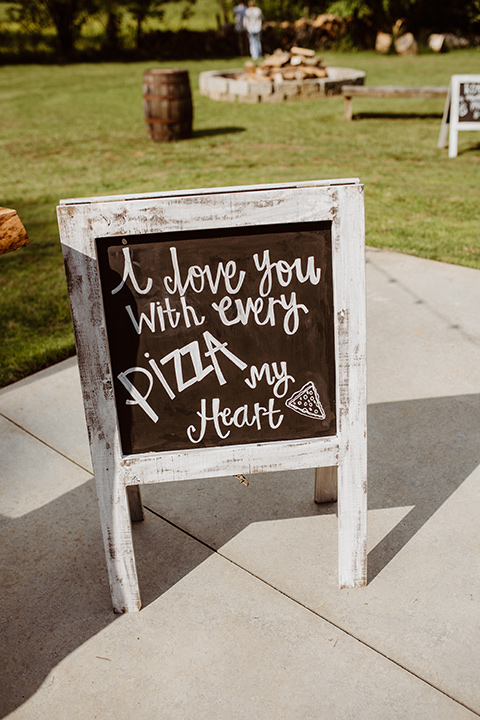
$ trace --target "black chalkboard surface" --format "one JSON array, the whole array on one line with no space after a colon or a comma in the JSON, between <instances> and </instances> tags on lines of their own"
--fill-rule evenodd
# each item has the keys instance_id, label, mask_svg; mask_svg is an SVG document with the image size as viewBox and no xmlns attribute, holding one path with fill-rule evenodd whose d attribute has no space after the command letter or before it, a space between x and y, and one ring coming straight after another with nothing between
<instances>
[{"instance_id":1,"label":"black chalkboard surface","mask_svg":"<svg viewBox=\"0 0 480 720\"><path fill-rule=\"evenodd\" d=\"M316 222L229 229L96 238L98 264L120 436L124 455L205 447L320 437L336 434L335 370L331 222Z\"/></svg>"},{"instance_id":2,"label":"black chalkboard surface","mask_svg":"<svg viewBox=\"0 0 480 720\"><path fill-rule=\"evenodd\" d=\"M458 121L462 123L480 123L480 82L461 82L459 85L459 100Z\"/></svg>"}]
</instances>

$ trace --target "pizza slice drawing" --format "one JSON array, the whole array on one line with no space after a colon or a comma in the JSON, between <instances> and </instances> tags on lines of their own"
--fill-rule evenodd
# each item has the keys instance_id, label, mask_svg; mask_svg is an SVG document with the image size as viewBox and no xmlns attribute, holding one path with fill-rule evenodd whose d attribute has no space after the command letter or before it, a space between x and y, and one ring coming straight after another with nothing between
<instances>
[{"instance_id":1,"label":"pizza slice drawing","mask_svg":"<svg viewBox=\"0 0 480 720\"><path fill-rule=\"evenodd\" d=\"M299 390L292 395L285 403L287 407L296 412L311 418L321 420L325 419L326 415L322 405L316 388L313 381L309 381Z\"/></svg>"}]
</instances>

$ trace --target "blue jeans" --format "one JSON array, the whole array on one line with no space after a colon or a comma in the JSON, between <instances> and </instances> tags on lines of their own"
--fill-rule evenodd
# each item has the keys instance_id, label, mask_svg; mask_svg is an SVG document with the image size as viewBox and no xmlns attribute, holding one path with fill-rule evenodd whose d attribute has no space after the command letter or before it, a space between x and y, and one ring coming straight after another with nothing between
<instances>
[{"instance_id":1,"label":"blue jeans","mask_svg":"<svg viewBox=\"0 0 480 720\"><path fill-rule=\"evenodd\" d=\"M250 53L253 60L256 60L261 57L262 53L261 43L260 38L260 33L249 33L249 37Z\"/></svg>"}]
</instances>

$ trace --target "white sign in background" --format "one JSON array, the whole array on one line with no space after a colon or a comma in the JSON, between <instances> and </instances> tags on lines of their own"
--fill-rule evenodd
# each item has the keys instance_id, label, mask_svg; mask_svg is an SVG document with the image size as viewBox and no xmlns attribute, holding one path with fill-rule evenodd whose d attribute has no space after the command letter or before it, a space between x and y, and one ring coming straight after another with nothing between
<instances>
[{"instance_id":1,"label":"white sign in background","mask_svg":"<svg viewBox=\"0 0 480 720\"><path fill-rule=\"evenodd\" d=\"M448 137L449 158L457 157L458 152L458 132L463 131L480 131L480 75L452 75L447 96L438 143L438 148L445 148Z\"/></svg>"}]
</instances>

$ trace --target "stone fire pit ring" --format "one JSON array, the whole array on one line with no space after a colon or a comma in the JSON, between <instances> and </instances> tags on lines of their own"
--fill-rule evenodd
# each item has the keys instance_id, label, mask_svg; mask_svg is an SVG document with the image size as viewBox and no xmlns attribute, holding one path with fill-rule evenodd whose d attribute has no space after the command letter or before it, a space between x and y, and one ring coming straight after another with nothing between
<instances>
[{"instance_id":1,"label":"stone fire pit ring","mask_svg":"<svg viewBox=\"0 0 480 720\"><path fill-rule=\"evenodd\" d=\"M243 69L228 71L210 71L200 72L199 83L200 94L219 101L256 103L261 102L281 102L297 99L309 99L339 95L343 85L364 85L366 73L355 69L326 66L327 77L311 79L274 81L252 81L236 79L243 74Z\"/></svg>"}]
</instances>

